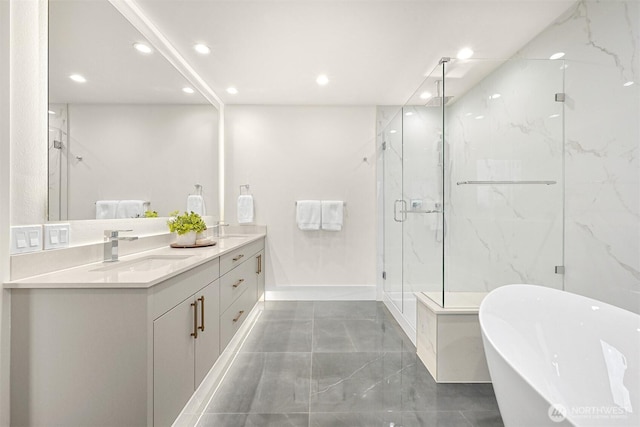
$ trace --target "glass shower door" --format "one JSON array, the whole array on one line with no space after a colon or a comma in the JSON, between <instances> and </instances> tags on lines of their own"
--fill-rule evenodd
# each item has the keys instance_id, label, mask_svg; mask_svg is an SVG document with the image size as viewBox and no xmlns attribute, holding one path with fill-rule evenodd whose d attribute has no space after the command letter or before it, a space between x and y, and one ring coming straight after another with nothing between
<instances>
[{"instance_id":1,"label":"glass shower door","mask_svg":"<svg viewBox=\"0 0 640 427\"><path fill-rule=\"evenodd\" d=\"M402 115L397 108L379 109L379 113L385 121L386 125L383 129L382 135L383 171L383 201L384 211L383 215L384 231L384 269L383 278L385 298L391 302L399 312L403 313L403 298L402 241L403 237L400 207L402 196L402 164L403 160L402 149Z\"/></svg>"},{"instance_id":2,"label":"glass shower door","mask_svg":"<svg viewBox=\"0 0 640 427\"><path fill-rule=\"evenodd\" d=\"M403 198L402 247L403 261L403 313L409 324L415 327L417 321L416 316L417 304L415 292L423 292L436 302L441 303L443 284L443 221L442 168L443 164L442 119L442 109L436 106L404 106L403 111Z\"/></svg>"},{"instance_id":3,"label":"glass shower door","mask_svg":"<svg viewBox=\"0 0 640 427\"><path fill-rule=\"evenodd\" d=\"M405 106L398 110L379 108L378 113L380 117L387 116L387 120L379 124L383 130L384 204L384 267L386 278L384 282L385 299L393 304L402 315L404 324L415 330L417 322L417 304L415 293L422 292L439 304L443 303L443 250L444 246L443 181L444 175L443 112L441 89L444 68L442 64L435 69ZM425 101L425 92L432 93Z\"/></svg>"}]
</instances>

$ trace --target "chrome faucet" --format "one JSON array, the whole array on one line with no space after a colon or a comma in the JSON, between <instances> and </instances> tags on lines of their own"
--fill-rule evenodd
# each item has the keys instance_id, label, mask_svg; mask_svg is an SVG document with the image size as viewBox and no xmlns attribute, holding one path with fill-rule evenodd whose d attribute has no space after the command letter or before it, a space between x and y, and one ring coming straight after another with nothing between
<instances>
[{"instance_id":1,"label":"chrome faucet","mask_svg":"<svg viewBox=\"0 0 640 427\"><path fill-rule=\"evenodd\" d=\"M220 231L221 227L226 226L230 226L228 225L230 224L219 221L218 222L210 227L214 229L213 232L213 237L220 237Z\"/></svg>"},{"instance_id":2,"label":"chrome faucet","mask_svg":"<svg viewBox=\"0 0 640 427\"><path fill-rule=\"evenodd\" d=\"M119 236L119 232L129 232L133 230L104 230L104 262L114 262L118 261L118 241L122 240L131 241L139 239L137 236L131 236L123 237Z\"/></svg>"}]
</instances>

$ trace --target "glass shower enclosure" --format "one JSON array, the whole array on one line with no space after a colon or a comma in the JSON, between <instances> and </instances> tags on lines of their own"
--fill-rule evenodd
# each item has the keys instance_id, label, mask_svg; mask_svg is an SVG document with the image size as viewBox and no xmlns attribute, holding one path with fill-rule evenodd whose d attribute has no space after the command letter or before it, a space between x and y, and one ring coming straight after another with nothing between
<instances>
[{"instance_id":1,"label":"glass shower enclosure","mask_svg":"<svg viewBox=\"0 0 640 427\"><path fill-rule=\"evenodd\" d=\"M383 297L387 305L402 316L403 324L415 333L416 317L416 293L423 293L444 308L477 308L485 295L499 286L516 283L537 284L561 289L563 285L563 155L564 62L551 60L459 60L444 58L402 107L384 106L378 108L378 144L382 156L383 229Z\"/></svg>"}]
</instances>

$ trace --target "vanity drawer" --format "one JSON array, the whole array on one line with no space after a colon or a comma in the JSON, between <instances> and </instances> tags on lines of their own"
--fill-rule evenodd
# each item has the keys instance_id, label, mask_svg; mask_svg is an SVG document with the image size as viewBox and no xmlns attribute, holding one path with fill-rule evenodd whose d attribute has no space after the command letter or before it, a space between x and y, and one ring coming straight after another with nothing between
<instances>
[{"instance_id":1,"label":"vanity drawer","mask_svg":"<svg viewBox=\"0 0 640 427\"><path fill-rule=\"evenodd\" d=\"M224 274L231 270L245 261L252 258L250 257L264 248L264 239L260 239L256 241L243 246L228 253L220 257L220 275Z\"/></svg>"},{"instance_id":2,"label":"vanity drawer","mask_svg":"<svg viewBox=\"0 0 640 427\"><path fill-rule=\"evenodd\" d=\"M255 262L252 262L253 257L249 257L247 261L241 264L221 277L220 304L220 312L224 312L244 291L253 293L255 299L256 286L257 278Z\"/></svg>"},{"instance_id":3,"label":"vanity drawer","mask_svg":"<svg viewBox=\"0 0 640 427\"><path fill-rule=\"evenodd\" d=\"M253 291L248 289L237 299L232 304L220 317L220 353L224 350L240 327L248 316L251 310L256 302L255 297L255 283L253 286Z\"/></svg>"},{"instance_id":4,"label":"vanity drawer","mask_svg":"<svg viewBox=\"0 0 640 427\"><path fill-rule=\"evenodd\" d=\"M189 297L207 285L213 282L219 278L219 259L215 259L199 266L193 268L161 283L151 288L150 309L154 320L173 308L178 303Z\"/></svg>"}]
</instances>

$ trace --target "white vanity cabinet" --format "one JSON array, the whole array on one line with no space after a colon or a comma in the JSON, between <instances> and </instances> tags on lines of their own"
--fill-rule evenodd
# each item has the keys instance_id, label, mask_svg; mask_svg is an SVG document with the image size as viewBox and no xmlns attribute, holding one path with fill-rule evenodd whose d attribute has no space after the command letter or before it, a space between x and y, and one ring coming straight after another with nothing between
<instances>
[{"instance_id":1,"label":"white vanity cabinet","mask_svg":"<svg viewBox=\"0 0 640 427\"><path fill-rule=\"evenodd\" d=\"M258 300L259 272L264 260L257 255L264 250L264 237L260 236L238 245L180 253L198 254L192 267L184 266L172 276L162 272L151 282L116 282L124 277L135 277L139 274L104 272L93 264L73 274L66 270L47 278L39 277L4 284L11 290L11 425L118 426L170 426L208 373ZM85 281L79 277L98 277L104 278L100 283ZM177 254L174 249L158 249L159 259L166 253Z\"/></svg>"},{"instance_id":2,"label":"white vanity cabinet","mask_svg":"<svg viewBox=\"0 0 640 427\"><path fill-rule=\"evenodd\" d=\"M221 257L220 261L221 275L220 281L221 285L220 296L220 349L224 350L247 317L250 311L258 299L258 281L261 258L257 255L264 250L264 240L260 240L247 245Z\"/></svg>"},{"instance_id":3,"label":"white vanity cabinet","mask_svg":"<svg viewBox=\"0 0 640 427\"><path fill-rule=\"evenodd\" d=\"M257 299L260 301L264 301L265 283L264 260L265 262L265 251L263 248L259 253L255 255L257 266L256 274L257 276Z\"/></svg>"},{"instance_id":4,"label":"white vanity cabinet","mask_svg":"<svg viewBox=\"0 0 640 427\"><path fill-rule=\"evenodd\" d=\"M153 321L153 406L155 426L170 426L195 390L200 384L219 356L219 280L208 285Z\"/></svg>"}]
</instances>

